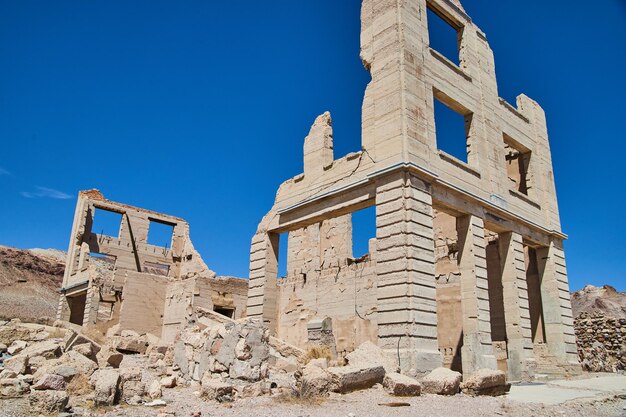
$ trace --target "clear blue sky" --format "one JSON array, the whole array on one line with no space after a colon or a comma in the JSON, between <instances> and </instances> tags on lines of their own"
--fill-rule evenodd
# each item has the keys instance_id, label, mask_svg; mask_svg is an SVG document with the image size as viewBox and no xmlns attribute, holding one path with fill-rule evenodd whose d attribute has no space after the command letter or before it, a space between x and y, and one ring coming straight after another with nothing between
<instances>
[{"instance_id":1,"label":"clear blue sky","mask_svg":"<svg viewBox=\"0 0 626 417\"><path fill-rule=\"evenodd\" d=\"M67 249L77 190L99 187L108 198L183 217L190 222L193 241L211 268L219 274L248 276L249 244L259 220L271 206L280 182L302 171L302 141L315 117L327 109L333 113L336 158L360 148L360 105L368 77L359 60L359 0L292 0L220 2L204 1L0 0L0 245ZM626 91L626 1L605 0L592 6L586 1L538 0L515 2L496 0L465 0L464 7L487 35L495 54L500 95L511 102L522 92L537 100L547 112L563 228L570 236L566 249L571 288L608 283L626 291L623 239L626 234L624 183Z\"/></svg>"}]
</instances>

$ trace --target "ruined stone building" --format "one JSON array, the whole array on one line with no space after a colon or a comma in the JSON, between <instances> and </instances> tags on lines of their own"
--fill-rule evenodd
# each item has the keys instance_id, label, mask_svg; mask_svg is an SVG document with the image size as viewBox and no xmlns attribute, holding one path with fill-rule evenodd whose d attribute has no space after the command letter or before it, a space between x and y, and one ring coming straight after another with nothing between
<instances>
[{"instance_id":1,"label":"ruined stone building","mask_svg":"<svg viewBox=\"0 0 626 417\"><path fill-rule=\"evenodd\" d=\"M331 117L327 112L317 118L304 142L304 172L284 182L278 190L274 205L259 225L251 246L247 316L262 318L276 336L301 347L321 340L339 354L351 351L363 341L375 342L398 360L401 370L422 374L442 365L469 374L481 367L506 370L511 380L519 380L537 373L561 374L578 370L575 341L560 222L544 111L535 101L521 94L514 106L498 96L493 53L486 37L456 0L410 0L404 1L362 0L361 58L371 77L362 104L362 149L336 160L334 156ZM376 234L367 255L352 254L352 213L375 205ZM455 157L442 148L436 109L454 112L464 126L456 137L466 153ZM449 59L429 44L429 25L439 18L458 35L458 55ZM279 245L288 243L288 259L278 259ZM278 277L279 262L287 262L285 277Z\"/></svg>"},{"instance_id":2,"label":"ruined stone building","mask_svg":"<svg viewBox=\"0 0 626 417\"><path fill-rule=\"evenodd\" d=\"M206 266L190 240L188 223L179 218L106 200L98 190L88 190L79 193L67 257L66 266L57 317L80 325L92 325L104 333L113 326L118 325L120 330L129 330L151 334L168 343L189 320L193 320L198 308L212 310L234 318L246 316L247 280L229 277L219 277ZM162 244L156 245L150 241L151 232L159 227L166 228ZM113 215L112 226L108 235L98 228L98 221L108 215Z\"/></svg>"}]
</instances>

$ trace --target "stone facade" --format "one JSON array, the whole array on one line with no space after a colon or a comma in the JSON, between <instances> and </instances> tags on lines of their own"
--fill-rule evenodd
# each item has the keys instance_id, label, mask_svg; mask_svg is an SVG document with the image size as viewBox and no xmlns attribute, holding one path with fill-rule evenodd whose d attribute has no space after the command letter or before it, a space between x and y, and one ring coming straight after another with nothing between
<instances>
[{"instance_id":1,"label":"stone facade","mask_svg":"<svg viewBox=\"0 0 626 417\"><path fill-rule=\"evenodd\" d=\"M117 325L120 331L127 330L151 334L170 342L189 319L194 320L194 306L214 310L234 318L246 316L247 281L231 277L218 277L206 265L190 240L188 223L179 218L107 200L97 189L79 193L67 258L57 317L77 324L94 326L104 333L110 328ZM120 221L108 235L96 229L98 217L102 212L113 213ZM162 246L149 243L150 228L156 223L171 229L171 237L165 236Z\"/></svg>"},{"instance_id":2,"label":"stone facade","mask_svg":"<svg viewBox=\"0 0 626 417\"><path fill-rule=\"evenodd\" d=\"M567 238L561 231L545 114L539 104L522 94L513 106L498 96L494 58L486 36L454 0L410 0L402 2L367 0L362 1L361 58L372 79L365 91L362 109L362 149L334 160L331 114L324 113L315 120L304 142L304 172L284 182L278 190L274 205L261 222L251 244L248 316L265 320L272 334L304 348L308 343L307 324L330 318L337 353L347 352L364 341L373 341L397 360L402 371L422 375L443 365L469 375L481 368L503 369L513 381L531 377L534 371L555 366L565 373L579 370L562 241ZM464 119L465 129L458 138L468 151L460 159L440 149L440 127L434 123L437 101ZM369 255L353 258L351 213L375 205L376 238L371 240ZM430 47L428 19L441 19L458 34L458 65ZM288 234L287 277L278 278L280 234Z\"/></svg>"}]
</instances>

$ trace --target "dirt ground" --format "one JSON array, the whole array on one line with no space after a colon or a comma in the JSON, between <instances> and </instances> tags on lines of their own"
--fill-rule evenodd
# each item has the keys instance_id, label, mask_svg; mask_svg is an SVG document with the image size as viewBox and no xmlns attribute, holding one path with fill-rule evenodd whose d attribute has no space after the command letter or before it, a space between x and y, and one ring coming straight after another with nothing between
<instances>
[{"instance_id":1,"label":"dirt ground","mask_svg":"<svg viewBox=\"0 0 626 417\"><path fill-rule=\"evenodd\" d=\"M471 397L460 394L452 397L429 395L411 398L400 398L388 396L382 389L373 389L345 395L333 395L323 400L318 404L290 402L285 402L272 397L263 397L240 399L232 403L223 404L199 399L191 388L178 388L165 391L164 399L167 405L158 407L136 406L118 406L107 408L93 409L74 407L75 416L131 417L156 416L165 412L177 417L188 416L200 411L202 417L215 416L294 417L346 417L379 416L391 417L412 416L444 417L461 416L473 417L484 416L504 416L527 417L542 416L567 417L626 417L626 399L615 397L589 401L578 400L552 406L524 403L510 400L505 397ZM30 416L27 399L15 399L13 400L0 400L0 417L21 417ZM409 406L391 407L383 405L395 402L407 404Z\"/></svg>"}]
</instances>

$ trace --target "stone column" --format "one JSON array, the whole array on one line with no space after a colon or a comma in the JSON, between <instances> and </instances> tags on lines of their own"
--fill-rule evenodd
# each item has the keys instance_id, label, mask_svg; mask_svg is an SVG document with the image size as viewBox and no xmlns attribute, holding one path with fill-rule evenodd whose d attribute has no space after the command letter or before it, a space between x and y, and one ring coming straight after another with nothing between
<instances>
[{"instance_id":1,"label":"stone column","mask_svg":"<svg viewBox=\"0 0 626 417\"><path fill-rule=\"evenodd\" d=\"M272 335L276 335L277 325L277 283L279 240L280 236L278 234L262 232L257 232L252 240L250 260L250 272L249 289L247 305L247 317L262 319L268 326Z\"/></svg>"},{"instance_id":2,"label":"stone column","mask_svg":"<svg viewBox=\"0 0 626 417\"><path fill-rule=\"evenodd\" d=\"M525 266L522 236L516 233L499 233L499 250L501 261L501 272L504 302L504 310L507 338L508 362L508 380L525 380L532 377L532 367L528 365L533 356L533 349Z\"/></svg>"},{"instance_id":3,"label":"stone column","mask_svg":"<svg viewBox=\"0 0 626 417\"><path fill-rule=\"evenodd\" d=\"M481 368L497 369L496 360L493 354L490 319L485 236L483 219L472 215L468 215L457 218L458 243L459 251L459 267L461 274L461 294L463 317L463 345L461 350L463 373L469 375Z\"/></svg>"},{"instance_id":4,"label":"stone column","mask_svg":"<svg viewBox=\"0 0 626 417\"><path fill-rule=\"evenodd\" d=\"M555 239L550 242L548 247L537 249L537 259L539 272L541 296L543 305L543 313L546 342L549 353L566 363L579 367L573 321L570 294L562 242Z\"/></svg>"},{"instance_id":5,"label":"stone column","mask_svg":"<svg viewBox=\"0 0 626 417\"><path fill-rule=\"evenodd\" d=\"M376 206L377 245L376 260L378 311L378 344L400 362L399 367L405 372L412 371L418 374L424 374L442 365L442 357L438 350L437 331L434 242L433 241L433 220L431 186L408 172L401 172L388 175L377 185Z\"/></svg>"}]
</instances>

